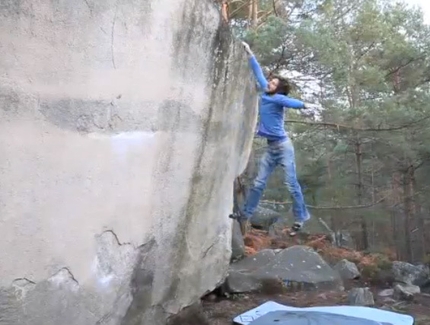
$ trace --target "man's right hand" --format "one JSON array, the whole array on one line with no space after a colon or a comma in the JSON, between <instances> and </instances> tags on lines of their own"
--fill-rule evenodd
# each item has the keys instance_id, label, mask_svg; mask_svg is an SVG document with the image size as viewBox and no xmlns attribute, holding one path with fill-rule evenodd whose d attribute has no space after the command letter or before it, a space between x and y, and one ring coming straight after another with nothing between
<instances>
[{"instance_id":1,"label":"man's right hand","mask_svg":"<svg viewBox=\"0 0 430 325\"><path fill-rule=\"evenodd\" d=\"M308 110L319 110L321 108L320 105L316 104L308 103L304 103L304 105L303 109Z\"/></svg>"}]
</instances>

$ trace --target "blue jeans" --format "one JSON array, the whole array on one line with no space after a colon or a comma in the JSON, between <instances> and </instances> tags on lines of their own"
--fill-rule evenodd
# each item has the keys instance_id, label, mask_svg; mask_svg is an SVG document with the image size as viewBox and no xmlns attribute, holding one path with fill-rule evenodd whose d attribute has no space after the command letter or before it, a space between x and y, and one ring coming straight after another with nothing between
<instances>
[{"instance_id":1,"label":"blue jeans","mask_svg":"<svg viewBox=\"0 0 430 325\"><path fill-rule=\"evenodd\" d=\"M260 161L258 174L251 189L248 194L243 210L243 214L247 219L251 218L257 207L263 192L266 187L268 178L278 164L284 169L284 183L289 191L293 202L293 213L295 221L302 222L306 221L311 217L306 207L300 184L298 182L296 172L294 147L290 139L288 137L286 140L277 142L270 143L267 148Z\"/></svg>"}]
</instances>

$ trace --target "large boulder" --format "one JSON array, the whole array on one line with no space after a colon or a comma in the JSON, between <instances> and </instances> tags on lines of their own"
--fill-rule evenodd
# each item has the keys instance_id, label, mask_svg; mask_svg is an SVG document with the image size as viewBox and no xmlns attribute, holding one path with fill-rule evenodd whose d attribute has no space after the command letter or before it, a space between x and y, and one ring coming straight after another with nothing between
<instances>
[{"instance_id":1,"label":"large boulder","mask_svg":"<svg viewBox=\"0 0 430 325\"><path fill-rule=\"evenodd\" d=\"M394 286L394 296L396 299L403 300L413 300L414 296L420 293L421 291L419 286L408 284L403 284L399 283Z\"/></svg>"},{"instance_id":2,"label":"large boulder","mask_svg":"<svg viewBox=\"0 0 430 325\"><path fill-rule=\"evenodd\" d=\"M232 219L227 218L232 208L233 181L245 168L251 147L256 118L255 86L242 46L234 40L222 22L212 0L94 0L90 1L26 0L4 0L0 6L0 149L0 323L10 325L95 325L164 324L167 316L176 313L219 285L227 274L231 252Z\"/></svg>"},{"instance_id":3,"label":"large boulder","mask_svg":"<svg viewBox=\"0 0 430 325\"><path fill-rule=\"evenodd\" d=\"M243 259L231 265L227 278L225 283L224 290L231 293L241 293L258 291L262 288L262 284L259 278L255 277L254 274L255 271L263 267L272 261L275 256L275 251L270 249L266 249L261 251L254 255Z\"/></svg>"},{"instance_id":4,"label":"large boulder","mask_svg":"<svg viewBox=\"0 0 430 325\"><path fill-rule=\"evenodd\" d=\"M287 287L306 289L340 289L342 285L342 281L338 273L331 268L313 249L305 246L295 246L278 251L270 250L263 250L254 256L248 257L236 263L232 264L226 282L228 290L233 293L255 291L262 288L268 282L274 283L278 282Z\"/></svg>"},{"instance_id":5,"label":"large boulder","mask_svg":"<svg viewBox=\"0 0 430 325\"><path fill-rule=\"evenodd\" d=\"M392 270L395 281L403 283L412 285L423 286L430 283L430 267L423 265L414 265L406 262L400 261L395 261L392 265Z\"/></svg>"},{"instance_id":6,"label":"large boulder","mask_svg":"<svg viewBox=\"0 0 430 325\"><path fill-rule=\"evenodd\" d=\"M276 223L281 219L281 215L280 213L276 211L271 209L258 206L255 212L251 218L250 220L251 224L255 227L260 228L267 230L271 227L270 226Z\"/></svg>"}]
</instances>

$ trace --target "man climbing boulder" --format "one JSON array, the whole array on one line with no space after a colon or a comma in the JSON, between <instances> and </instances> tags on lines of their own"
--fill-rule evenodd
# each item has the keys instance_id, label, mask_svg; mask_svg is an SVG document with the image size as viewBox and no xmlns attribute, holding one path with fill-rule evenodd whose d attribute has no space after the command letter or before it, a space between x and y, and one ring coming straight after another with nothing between
<instances>
[{"instance_id":1,"label":"man climbing boulder","mask_svg":"<svg viewBox=\"0 0 430 325\"><path fill-rule=\"evenodd\" d=\"M264 76L261 67L247 43L243 43L245 51L248 53L250 65L261 91L259 102L259 124L257 130L257 135L267 140L267 146L259 164L258 174L251 189L249 191L243 209L233 214L233 218L238 219L242 225L243 232L245 232L249 225L249 220L254 213L257 207L263 192L266 186L268 178L272 173L276 166L281 166L284 171L284 182L291 195L293 203L293 213L295 221L291 229L290 235L293 236L302 229L304 223L310 219L310 215L307 209L301 187L297 179L294 148L292 142L284 128L284 121L285 109L307 109L311 106L288 96L290 89L290 84L285 78L278 76L271 76L268 81Z\"/></svg>"}]
</instances>

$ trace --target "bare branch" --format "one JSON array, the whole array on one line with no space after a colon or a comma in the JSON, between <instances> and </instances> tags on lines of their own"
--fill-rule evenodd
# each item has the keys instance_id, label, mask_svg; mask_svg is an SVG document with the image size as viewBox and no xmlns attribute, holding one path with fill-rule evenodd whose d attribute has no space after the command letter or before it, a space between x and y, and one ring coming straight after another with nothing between
<instances>
[{"instance_id":1,"label":"bare branch","mask_svg":"<svg viewBox=\"0 0 430 325\"><path fill-rule=\"evenodd\" d=\"M327 122L309 121L301 120L287 119L286 122L289 123L293 123L311 125L317 125L331 127L339 129L337 130L343 129L361 131L392 131L399 130L407 128L424 121L430 119L430 115L414 121L413 121L403 125L384 128L383 127L371 128L361 128L348 125L341 124L333 122Z\"/></svg>"},{"instance_id":2,"label":"bare branch","mask_svg":"<svg viewBox=\"0 0 430 325\"><path fill-rule=\"evenodd\" d=\"M387 78L392 75L399 71L403 68L409 65L410 64L414 63L414 62L422 60L426 58L426 55L423 55L418 57L409 59L408 61L400 65L385 75L386 79Z\"/></svg>"},{"instance_id":3,"label":"bare branch","mask_svg":"<svg viewBox=\"0 0 430 325\"><path fill-rule=\"evenodd\" d=\"M390 196L386 196L384 197L383 197L377 201L372 203L363 205L343 206L317 206L307 205L308 208L318 210L336 210L357 209L363 209L372 207L381 203L389 197ZM271 201L265 200L260 201L263 203L278 205L282 205L291 204L293 203L288 201L282 202Z\"/></svg>"}]
</instances>

